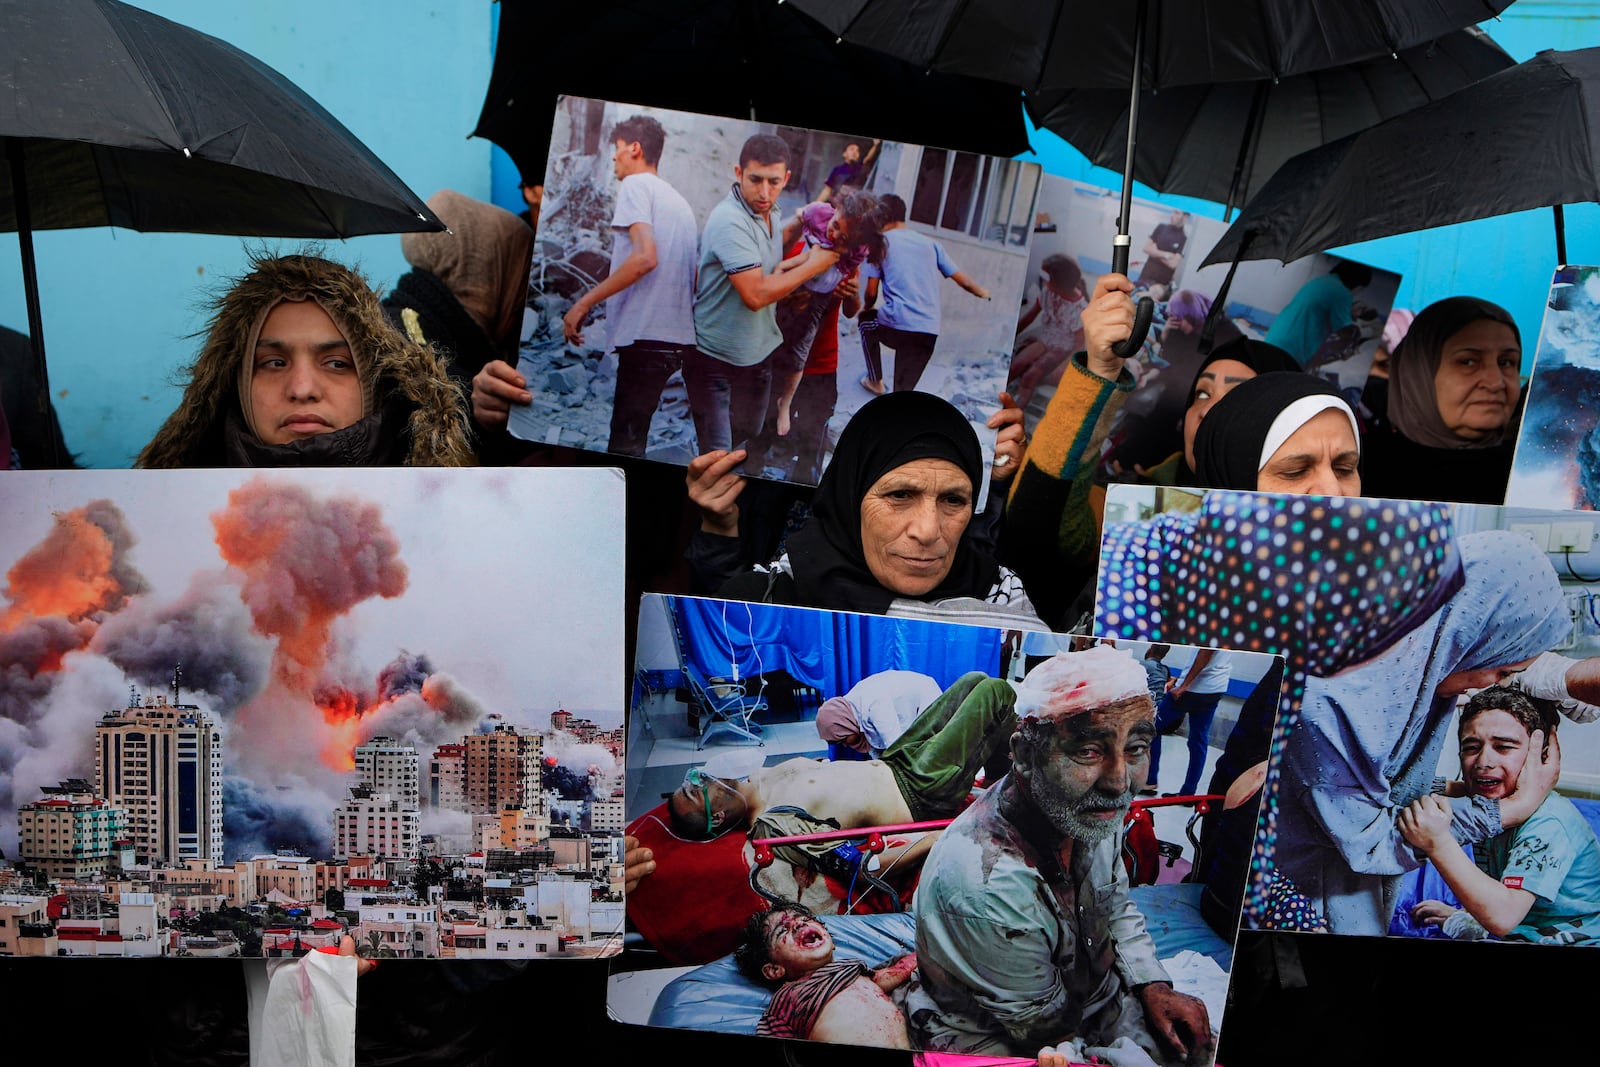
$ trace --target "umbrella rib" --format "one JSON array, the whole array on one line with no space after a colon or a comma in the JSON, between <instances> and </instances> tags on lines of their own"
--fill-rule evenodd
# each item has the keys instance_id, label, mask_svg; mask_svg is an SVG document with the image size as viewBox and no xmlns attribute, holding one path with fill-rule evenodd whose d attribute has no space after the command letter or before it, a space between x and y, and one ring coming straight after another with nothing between
<instances>
[{"instance_id":1,"label":"umbrella rib","mask_svg":"<svg viewBox=\"0 0 1600 1067\"><path fill-rule=\"evenodd\" d=\"M1151 68L1151 75L1148 81L1148 89L1153 93L1159 93L1162 87L1161 69L1163 20L1158 10L1154 16L1147 19L1147 25L1150 36L1142 57L1139 57L1141 63L1148 61Z\"/></svg>"},{"instance_id":2,"label":"umbrella rib","mask_svg":"<svg viewBox=\"0 0 1600 1067\"><path fill-rule=\"evenodd\" d=\"M1365 5L1375 23L1381 27L1386 46L1391 55L1397 55L1399 50L1397 38L1389 21L1384 16L1384 12L1375 0L1365 0Z\"/></svg>"},{"instance_id":3,"label":"umbrella rib","mask_svg":"<svg viewBox=\"0 0 1600 1067\"><path fill-rule=\"evenodd\" d=\"M1039 67L1038 77L1035 79L1034 92L1039 92L1042 88L1053 50L1053 47L1067 0L1055 0L1056 5L1054 14L1051 21L1050 30L1045 40L1044 50Z\"/></svg>"},{"instance_id":4,"label":"umbrella rib","mask_svg":"<svg viewBox=\"0 0 1600 1067\"><path fill-rule=\"evenodd\" d=\"M951 38L957 25L963 18L972 0L959 0L959 6L947 23L941 34L940 39L928 61L927 67L930 71L935 68L940 57Z\"/></svg>"},{"instance_id":5,"label":"umbrella rib","mask_svg":"<svg viewBox=\"0 0 1600 1067\"><path fill-rule=\"evenodd\" d=\"M1260 80L1252 91L1251 108L1247 116L1225 204L1225 214L1232 211L1237 198L1248 199L1240 196L1241 191L1248 189L1254 166L1254 148L1259 142L1260 127L1264 119L1265 106L1271 83L1266 80Z\"/></svg>"},{"instance_id":6,"label":"umbrella rib","mask_svg":"<svg viewBox=\"0 0 1600 1067\"><path fill-rule=\"evenodd\" d=\"M105 16L105 9L96 7L96 14L104 18L106 26L116 36L131 67L137 71L151 100L155 101L167 123L174 148L183 149L183 137L164 93L159 91L152 80L150 69L143 56L129 40L122 23Z\"/></svg>"},{"instance_id":7,"label":"umbrella rib","mask_svg":"<svg viewBox=\"0 0 1600 1067\"><path fill-rule=\"evenodd\" d=\"M347 236L323 207L318 197L314 195L317 191L312 186L302 184L300 188L304 191L305 198L312 206L320 217L327 223L328 227L340 241L346 240Z\"/></svg>"},{"instance_id":8,"label":"umbrella rib","mask_svg":"<svg viewBox=\"0 0 1600 1067\"><path fill-rule=\"evenodd\" d=\"M845 40L851 32L870 4L872 0L864 0L861 4L836 36L836 43Z\"/></svg>"}]
</instances>

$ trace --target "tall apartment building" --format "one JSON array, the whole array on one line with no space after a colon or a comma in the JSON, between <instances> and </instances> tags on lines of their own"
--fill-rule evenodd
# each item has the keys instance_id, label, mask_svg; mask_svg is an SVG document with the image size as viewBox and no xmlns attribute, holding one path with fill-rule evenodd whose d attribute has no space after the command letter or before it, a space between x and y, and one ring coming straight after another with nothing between
<instances>
[{"instance_id":1,"label":"tall apartment building","mask_svg":"<svg viewBox=\"0 0 1600 1067\"><path fill-rule=\"evenodd\" d=\"M336 853L342 857L365 855L408 861L416 856L420 848L420 816L416 807L384 794L377 794L364 785L351 788L349 799L334 812Z\"/></svg>"},{"instance_id":2,"label":"tall apartment building","mask_svg":"<svg viewBox=\"0 0 1600 1067\"><path fill-rule=\"evenodd\" d=\"M623 834L626 823L624 801L620 798L595 798L589 802L590 816L590 829L595 833Z\"/></svg>"},{"instance_id":3,"label":"tall apartment building","mask_svg":"<svg viewBox=\"0 0 1600 1067\"><path fill-rule=\"evenodd\" d=\"M442 744L434 751L429 763L429 782L428 801L431 808L443 810L466 811L465 776L466 744Z\"/></svg>"},{"instance_id":4,"label":"tall apartment building","mask_svg":"<svg viewBox=\"0 0 1600 1067\"><path fill-rule=\"evenodd\" d=\"M124 833L131 839L138 860L177 863L187 859L223 861L222 744L214 719L197 705L177 703L176 684L172 703L164 694L145 704L135 695L127 708L110 711L95 726L95 793L125 813Z\"/></svg>"},{"instance_id":5,"label":"tall apartment building","mask_svg":"<svg viewBox=\"0 0 1600 1067\"><path fill-rule=\"evenodd\" d=\"M499 724L492 732L465 736L465 791L467 810L474 813L494 813L510 808L522 808L531 811L544 811L541 789L542 736L535 733L521 733L511 724Z\"/></svg>"},{"instance_id":6,"label":"tall apartment building","mask_svg":"<svg viewBox=\"0 0 1600 1067\"><path fill-rule=\"evenodd\" d=\"M375 794L386 795L413 808L418 807L420 794L419 755L414 747L384 736L376 736L354 748L355 771L359 784L367 787Z\"/></svg>"},{"instance_id":7,"label":"tall apartment building","mask_svg":"<svg viewBox=\"0 0 1600 1067\"><path fill-rule=\"evenodd\" d=\"M43 789L43 798L18 808L19 838L19 857L25 864L42 869L51 880L85 880L112 865L115 843L123 834L124 812L97 795L89 782L83 779L71 779Z\"/></svg>"}]
</instances>

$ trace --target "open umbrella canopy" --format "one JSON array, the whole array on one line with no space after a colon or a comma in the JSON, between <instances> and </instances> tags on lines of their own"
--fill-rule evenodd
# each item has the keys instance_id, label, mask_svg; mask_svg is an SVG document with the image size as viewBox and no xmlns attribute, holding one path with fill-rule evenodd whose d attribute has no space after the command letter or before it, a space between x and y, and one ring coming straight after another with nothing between
<instances>
[{"instance_id":1,"label":"open umbrella canopy","mask_svg":"<svg viewBox=\"0 0 1600 1067\"><path fill-rule=\"evenodd\" d=\"M1286 262L1332 247L1534 208L1600 200L1600 47L1570 52L1548 51L1441 100L1288 160L1245 207L1206 260L1206 264L1242 259L1278 259Z\"/></svg>"},{"instance_id":2,"label":"open umbrella canopy","mask_svg":"<svg viewBox=\"0 0 1600 1067\"><path fill-rule=\"evenodd\" d=\"M1406 49L1499 14L1512 0L1136 0L1118 3L1048 0L788 0L846 41L877 48L922 68L1004 80L1030 91L1059 87L1127 87L1134 64L1134 27L1137 7L1146 6L1150 35L1143 52L1143 83L1151 88L1200 83L1278 78Z\"/></svg>"},{"instance_id":3,"label":"open umbrella canopy","mask_svg":"<svg viewBox=\"0 0 1600 1067\"><path fill-rule=\"evenodd\" d=\"M527 181L543 176L557 93L846 133L857 132L887 139L1009 157L1029 148L1019 93L1013 84L923 71L872 49L837 43L834 36L793 8L766 0L611 0L605 3L501 3L494 69L475 133L504 147Z\"/></svg>"},{"instance_id":4,"label":"open umbrella canopy","mask_svg":"<svg viewBox=\"0 0 1600 1067\"><path fill-rule=\"evenodd\" d=\"M1441 98L1515 64L1515 60L1476 27L1452 32L1433 42L1334 68L1275 79L1172 87L1142 94L1133 177L1159 192L1193 196L1234 206L1254 195L1280 165L1293 156ZM1122 166L1128 135L1129 97L1118 89L1056 89L1027 94L1026 108L1035 123L1060 135L1096 164L1113 169Z\"/></svg>"},{"instance_id":5,"label":"open umbrella canopy","mask_svg":"<svg viewBox=\"0 0 1600 1067\"><path fill-rule=\"evenodd\" d=\"M1495 15L1512 0L1136 0L1122 4L1071 0L1025 3L1009 0L793 0L794 4L846 40L880 49L927 68L1006 80L1031 92L1058 87L1127 87L1130 100L1118 229L1112 244L1112 271L1126 274L1130 245L1131 194L1141 91L1187 84L1280 78L1403 50ZM1112 349L1128 356L1143 342L1154 312L1154 301L1141 298L1130 335Z\"/></svg>"},{"instance_id":6,"label":"open umbrella canopy","mask_svg":"<svg viewBox=\"0 0 1600 1067\"><path fill-rule=\"evenodd\" d=\"M299 237L336 237L445 228L414 193L343 125L285 77L226 42L114 0L0 0L0 137L11 166L0 170L0 230L19 229L14 176L20 164L29 195L30 229L113 225L137 230Z\"/></svg>"}]
</instances>

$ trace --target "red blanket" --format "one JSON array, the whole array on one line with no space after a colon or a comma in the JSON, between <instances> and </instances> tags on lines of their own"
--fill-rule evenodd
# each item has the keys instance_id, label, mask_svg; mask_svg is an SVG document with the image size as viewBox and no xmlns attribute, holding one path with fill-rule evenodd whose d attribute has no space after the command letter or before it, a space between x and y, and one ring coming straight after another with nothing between
<instances>
[{"instance_id":1,"label":"red blanket","mask_svg":"<svg viewBox=\"0 0 1600 1067\"><path fill-rule=\"evenodd\" d=\"M769 903L749 886L753 862L745 833L733 832L709 842L689 842L678 839L667 829L667 811L665 802L632 822L625 831L653 852L657 867L627 898L627 917L646 942L675 965L704 964L728 954L735 948L743 924L751 914L767 909ZM847 887L833 880L801 871L777 871L777 864L763 876L763 885L783 896L796 896L816 913L840 912ZM856 914L891 910L882 892L863 893L858 885L856 905L848 910ZM905 886L901 892L902 904L908 908L914 886ZM785 886L802 892L785 892Z\"/></svg>"},{"instance_id":2,"label":"red blanket","mask_svg":"<svg viewBox=\"0 0 1600 1067\"><path fill-rule=\"evenodd\" d=\"M703 964L733 951L741 925L749 915L766 907L766 902L750 888L744 834L734 832L708 842L685 842L674 837L666 827L667 810L665 802L629 825L626 832L653 851L656 868L627 898L627 916L646 941L674 965Z\"/></svg>"}]
</instances>

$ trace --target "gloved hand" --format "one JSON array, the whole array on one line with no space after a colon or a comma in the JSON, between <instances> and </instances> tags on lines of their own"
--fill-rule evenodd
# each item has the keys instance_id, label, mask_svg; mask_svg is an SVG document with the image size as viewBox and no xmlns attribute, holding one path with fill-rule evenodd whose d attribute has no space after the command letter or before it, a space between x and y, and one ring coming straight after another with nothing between
<instances>
[{"instance_id":1,"label":"gloved hand","mask_svg":"<svg viewBox=\"0 0 1600 1067\"><path fill-rule=\"evenodd\" d=\"M1567 672L1576 661L1555 652L1546 652L1538 656L1530 666L1510 679L1509 684L1530 697L1551 700L1558 704L1563 715L1575 722L1588 723L1600 719L1600 707L1575 700L1568 692L1566 678Z\"/></svg>"}]
</instances>

